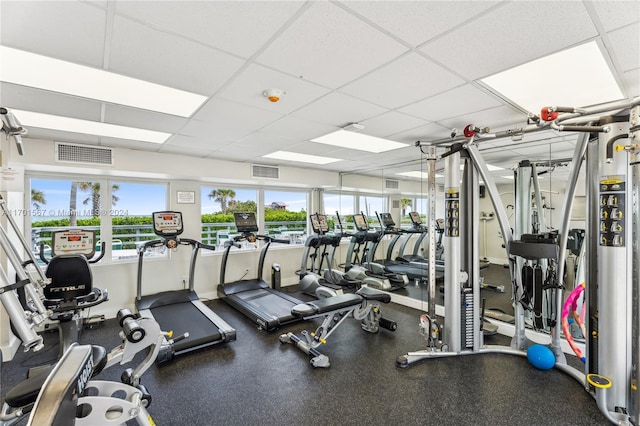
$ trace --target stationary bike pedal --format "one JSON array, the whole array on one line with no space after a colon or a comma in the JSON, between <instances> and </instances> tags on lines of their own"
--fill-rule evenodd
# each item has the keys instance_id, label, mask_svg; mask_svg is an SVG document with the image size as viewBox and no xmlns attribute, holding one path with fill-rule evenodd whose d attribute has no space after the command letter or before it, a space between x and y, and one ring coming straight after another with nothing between
<instances>
[{"instance_id":1,"label":"stationary bike pedal","mask_svg":"<svg viewBox=\"0 0 640 426\"><path fill-rule=\"evenodd\" d=\"M142 395L141 396L141 402L143 406L143 407L147 408L151 405L152 399L151 394L150 394L145 386L141 384L140 384L136 386L137 389L141 391Z\"/></svg>"},{"instance_id":2,"label":"stationary bike pedal","mask_svg":"<svg viewBox=\"0 0 640 426\"><path fill-rule=\"evenodd\" d=\"M92 329L103 326L105 323L105 316L103 315L97 315L85 319L83 323L84 328L87 329Z\"/></svg>"}]
</instances>

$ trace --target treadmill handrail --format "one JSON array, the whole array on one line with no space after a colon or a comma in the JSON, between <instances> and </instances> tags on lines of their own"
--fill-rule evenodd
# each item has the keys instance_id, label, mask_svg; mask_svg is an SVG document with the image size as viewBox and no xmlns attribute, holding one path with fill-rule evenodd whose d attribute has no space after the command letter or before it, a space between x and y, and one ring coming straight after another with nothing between
<instances>
[{"instance_id":1,"label":"treadmill handrail","mask_svg":"<svg viewBox=\"0 0 640 426\"><path fill-rule=\"evenodd\" d=\"M144 254L146 250L153 247L157 247L162 245L167 246L167 242L170 240L174 240L177 244L176 248L180 245L188 245L192 246L192 250L190 262L189 285L189 291L194 291L194 284L195 265L199 248L203 247L214 250L215 247L203 244L199 241L187 238L166 238L147 241L142 245L138 249L137 287L137 291L136 300L140 301L142 297L142 279Z\"/></svg>"}]
</instances>

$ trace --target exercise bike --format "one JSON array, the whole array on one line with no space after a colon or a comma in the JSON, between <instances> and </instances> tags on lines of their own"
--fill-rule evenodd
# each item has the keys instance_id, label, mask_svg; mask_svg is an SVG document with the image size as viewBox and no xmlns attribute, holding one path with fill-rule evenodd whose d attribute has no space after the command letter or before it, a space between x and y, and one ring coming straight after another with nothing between
<instances>
[{"instance_id":1,"label":"exercise bike","mask_svg":"<svg viewBox=\"0 0 640 426\"><path fill-rule=\"evenodd\" d=\"M121 328L120 335L122 343L107 353L105 348L97 345L79 345L74 341L55 365L39 371L7 392L0 414L0 425L5 426L12 425L30 416L28 424L39 425L69 424L84 425L94 425L107 423L122 424L137 417L139 425L154 424L143 421L138 414L144 412L151 402L151 396L145 386L141 384L141 377L154 362L162 348L185 338L186 334L172 339L172 332L162 332L157 322L151 318L144 318L126 309L121 309L117 314L117 320ZM146 357L133 369L128 367L121 375L121 382L88 381L105 369L118 364L122 365L131 362L137 354L147 349ZM67 383L59 384L62 376L69 378L68 372L73 370L72 379ZM83 348L83 360L76 357L79 348ZM124 393L124 399L115 397ZM88 395L89 388L93 396Z\"/></svg>"}]
</instances>

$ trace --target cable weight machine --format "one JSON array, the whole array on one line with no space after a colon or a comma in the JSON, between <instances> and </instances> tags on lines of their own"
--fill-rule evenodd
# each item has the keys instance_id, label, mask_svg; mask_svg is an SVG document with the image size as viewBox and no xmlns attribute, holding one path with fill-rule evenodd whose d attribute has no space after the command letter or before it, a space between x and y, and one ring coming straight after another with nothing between
<instances>
[{"instance_id":1,"label":"cable weight machine","mask_svg":"<svg viewBox=\"0 0 640 426\"><path fill-rule=\"evenodd\" d=\"M552 315L549 347L555 356L555 367L577 379L595 399L599 408L612 423L640 425L640 365L640 249L637 242L640 235L640 96L632 99L607 103L585 108L561 107L545 107L539 116L532 116L527 126L494 133L487 128L465 127L464 136L453 134L450 139L415 143L420 148L446 145L449 149L438 158L445 158L445 218L459 214L459 227L447 221L445 232L445 253L450 267L445 276L445 322L443 342L438 347L428 340L427 349L408 353L398 358L396 364L401 368L427 358L494 352L524 356L532 343L526 333L524 309L520 303L514 303L515 325L510 346L483 346L478 313L479 284L475 277L479 252L477 241L477 176L481 176L493 204L507 251L515 301L523 295L523 283L517 260L533 249L518 235L514 238L496 186L478 149L478 143L487 140L510 137L515 140L526 134L550 128L559 132L580 132L574 153L562 210L562 217L556 243L546 242L543 257L556 261L557 289L563 288L564 262L557 262L566 255L572 204L581 164L585 158L587 219L586 234L586 293L587 317L586 362L584 372L568 365L563 350L567 344L561 338L560 310L564 291L555 291L555 308ZM429 187L435 186L435 180L429 178ZM459 173L461 163L463 167L462 180Z\"/></svg>"}]
</instances>

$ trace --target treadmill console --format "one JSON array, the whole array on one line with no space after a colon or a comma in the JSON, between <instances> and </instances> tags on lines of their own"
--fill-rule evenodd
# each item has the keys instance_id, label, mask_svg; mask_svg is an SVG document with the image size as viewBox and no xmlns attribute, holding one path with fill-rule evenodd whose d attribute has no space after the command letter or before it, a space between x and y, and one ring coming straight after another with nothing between
<instances>
[{"instance_id":1,"label":"treadmill console","mask_svg":"<svg viewBox=\"0 0 640 426\"><path fill-rule=\"evenodd\" d=\"M84 256L89 259L93 257L95 253L95 231L91 230L78 230L68 230L52 232L52 240L51 255L55 256L63 254L79 254Z\"/></svg>"},{"instance_id":2,"label":"treadmill console","mask_svg":"<svg viewBox=\"0 0 640 426\"><path fill-rule=\"evenodd\" d=\"M395 222L394 222L390 213L381 213L380 215L380 219L382 223L383 226L387 229L394 228L395 226Z\"/></svg>"},{"instance_id":3,"label":"treadmill console","mask_svg":"<svg viewBox=\"0 0 640 426\"><path fill-rule=\"evenodd\" d=\"M329 231L329 227L326 215L316 213L311 215L310 216L311 225L314 232L319 235L324 235Z\"/></svg>"},{"instance_id":4,"label":"treadmill console","mask_svg":"<svg viewBox=\"0 0 640 426\"><path fill-rule=\"evenodd\" d=\"M353 216L354 224L357 230L360 231L368 231L369 228L365 216L362 214L356 214L354 215Z\"/></svg>"},{"instance_id":5,"label":"treadmill console","mask_svg":"<svg viewBox=\"0 0 640 426\"><path fill-rule=\"evenodd\" d=\"M173 211L162 211L152 213L153 221L153 229L155 234L161 237L170 238L180 235L184 231L182 220L182 216L181 212Z\"/></svg>"},{"instance_id":6,"label":"treadmill console","mask_svg":"<svg viewBox=\"0 0 640 426\"><path fill-rule=\"evenodd\" d=\"M251 233L258 232L258 227L256 218L255 213L239 212L234 212L234 219L237 230L240 233Z\"/></svg>"},{"instance_id":7,"label":"treadmill console","mask_svg":"<svg viewBox=\"0 0 640 426\"><path fill-rule=\"evenodd\" d=\"M418 212L417 212L414 211L409 213L409 216L411 220L414 227L418 228L422 225L422 221Z\"/></svg>"}]
</instances>

